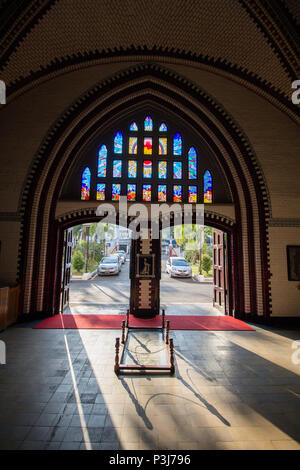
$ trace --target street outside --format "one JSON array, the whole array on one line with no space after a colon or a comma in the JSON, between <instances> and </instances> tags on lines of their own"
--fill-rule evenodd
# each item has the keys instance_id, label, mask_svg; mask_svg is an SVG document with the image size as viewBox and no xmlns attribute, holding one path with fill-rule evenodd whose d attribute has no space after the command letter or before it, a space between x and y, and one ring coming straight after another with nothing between
<instances>
[{"instance_id":1,"label":"street outside","mask_svg":"<svg viewBox=\"0 0 300 470\"><path fill-rule=\"evenodd\" d=\"M78 314L105 313L115 314L125 312L129 304L130 289L129 270L129 258L123 265L119 275L109 276L97 276L93 279L89 280L73 279L70 286L70 309L66 313ZM170 278L165 271L166 258L162 263L162 273L160 286L161 294L161 307L166 308L166 314L207 315L214 315L221 313L212 307L213 290L213 283L208 281L200 283L192 278Z\"/></svg>"}]
</instances>

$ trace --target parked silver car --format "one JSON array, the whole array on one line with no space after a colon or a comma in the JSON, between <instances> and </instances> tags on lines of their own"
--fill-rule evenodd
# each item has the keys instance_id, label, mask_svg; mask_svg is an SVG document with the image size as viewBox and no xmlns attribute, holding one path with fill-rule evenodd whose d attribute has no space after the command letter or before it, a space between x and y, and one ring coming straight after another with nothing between
<instances>
[{"instance_id":1,"label":"parked silver car","mask_svg":"<svg viewBox=\"0 0 300 470\"><path fill-rule=\"evenodd\" d=\"M178 257L173 257L169 258L166 264L166 271L170 276L171 277L191 277L192 275L192 270L190 265L184 258Z\"/></svg>"},{"instance_id":2,"label":"parked silver car","mask_svg":"<svg viewBox=\"0 0 300 470\"><path fill-rule=\"evenodd\" d=\"M123 263L121 255L120 255L117 253L113 253L109 256L117 258L119 263L119 265L120 271Z\"/></svg>"},{"instance_id":3,"label":"parked silver car","mask_svg":"<svg viewBox=\"0 0 300 470\"><path fill-rule=\"evenodd\" d=\"M115 253L117 254L121 257L122 263L123 264L125 263L126 259L126 253L122 250L118 251Z\"/></svg>"},{"instance_id":4,"label":"parked silver car","mask_svg":"<svg viewBox=\"0 0 300 470\"><path fill-rule=\"evenodd\" d=\"M114 256L115 257L111 256L112 257L103 257L98 266L98 275L110 275L119 274L120 270L120 266L118 257Z\"/></svg>"}]
</instances>

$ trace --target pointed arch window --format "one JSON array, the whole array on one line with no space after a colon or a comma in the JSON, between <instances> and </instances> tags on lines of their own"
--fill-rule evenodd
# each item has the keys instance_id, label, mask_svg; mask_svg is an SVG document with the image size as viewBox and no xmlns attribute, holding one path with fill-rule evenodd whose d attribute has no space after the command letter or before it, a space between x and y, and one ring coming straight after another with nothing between
<instances>
[{"instance_id":1,"label":"pointed arch window","mask_svg":"<svg viewBox=\"0 0 300 470\"><path fill-rule=\"evenodd\" d=\"M147 116L144 121L144 130L147 131L153 131L153 122L151 117L149 116Z\"/></svg>"},{"instance_id":2,"label":"pointed arch window","mask_svg":"<svg viewBox=\"0 0 300 470\"><path fill-rule=\"evenodd\" d=\"M176 202L186 202L195 203L201 200L203 190L203 203L213 203L213 179L211 171L207 169L204 173L199 173L198 157L196 146L183 147L183 138L179 132L170 132L169 126L162 120L155 124L155 134L150 133L154 128L154 122L149 114L140 121L129 121L124 128L118 127L112 135L112 142L108 145L102 145L98 150L98 160L96 174L97 180L91 186L91 170L87 165L81 175L81 200L88 200L92 197L99 201L103 201L107 199L118 200L121 194L127 194L128 200L134 201L140 198L147 201L151 200L153 196L160 201L172 200ZM137 133L144 126L145 133L139 137ZM198 177L203 178L200 184L198 184ZM172 156L170 162L167 156Z\"/></svg>"},{"instance_id":3,"label":"pointed arch window","mask_svg":"<svg viewBox=\"0 0 300 470\"><path fill-rule=\"evenodd\" d=\"M167 132L168 130L168 129L165 123L164 122L162 123L161 124L159 128L159 132Z\"/></svg>"},{"instance_id":4,"label":"pointed arch window","mask_svg":"<svg viewBox=\"0 0 300 470\"><path fill-rule=\"evenodd\" d=\"M114 153L117 154L121 154L123 150L123 136L121 131L119 131L115 134L114 143Z\"/></svg>"},{"instance_id":5,"label":"pointed arch window","mask_svg":"<svg viewBox=\"0 0 300 470\"><path fill-rule=\"evenodd\" d=\"M204 203L212 203L212 176L209 170L206 170L204 174L203 181L204 187L203 185L204 195Z\"/></svg>"},{"instance_id":6,"label":"pointed arch window","mask_svg":"<svg viewBox=\"0 0 300 470\"><path fill-rule=\"evenodd\" d=\"M194 147L191 147L188 153L188 178L191 179L197 179L197 155L196 151Z\"/></svg>"},{"instance_id":7,"label":"pointed arch window","mask_svg":"<svg viewBox=\"0 0 300 470\"><path fill-rule=\"evenodd\" d=\"M136 122L132 122L130 125L129 130L132 131L138 131L138 127Z\"/></svg>"},{"instance_id":8,"label":"pointed arch window","mask_svg":"<svg viewBox=\"0 0 300 470\"><path fill-rule=\"evenodd\" d=\"M98 156L98 177L106 177L107 163L107 147L104 145L103 144L100 148Z\"/></svg>"},{"instance_id":9,"label":"pointed arch window","mask_svg":"<svg viewBox=\"0 0 300 470\"><path fill-rule=\"evenodd\" d=\"M90 198L90 192L91 174L90 170L87 166L83 171L82 176L81 195L81 200L89 200Z\"/></svg>"},{"instance_id":10,"label":"pointed arch window","mask_svg":"<svg viewBox=\"0 0 300 470\"><path fill-rule=\"evenodd\" d=\"M182 154L182 139L180 134L178 133L177 132L174 136L173 141L173 155L177 156Z\"/></svg>"}]
</instances>

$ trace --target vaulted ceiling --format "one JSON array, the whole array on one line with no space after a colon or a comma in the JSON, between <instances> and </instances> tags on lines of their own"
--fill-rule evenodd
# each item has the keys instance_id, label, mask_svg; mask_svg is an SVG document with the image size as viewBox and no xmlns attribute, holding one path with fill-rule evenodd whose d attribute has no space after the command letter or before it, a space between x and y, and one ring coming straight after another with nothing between
<instances>
[{"instance_id":1,"label":"vaulted ceiling","mask_svg":"<svg viewBox=\"0 0 300 470\"><path fill-rule=\"evenodd\" d=\"M291 82L300 77L299 54L297 28L300 16L298 0L174 0L170 1L152 0L150 4L147 0L52 0L3 0L1 9L0 78L6 82L9 96L54 74L93 65L102 61L132 60L141 62L152 60L168 63L176 62L198 67L205 67L228 76L249 87L260 89L292 112L298 113L297 107L291 105Z\"/></svg>"}]
</instances>

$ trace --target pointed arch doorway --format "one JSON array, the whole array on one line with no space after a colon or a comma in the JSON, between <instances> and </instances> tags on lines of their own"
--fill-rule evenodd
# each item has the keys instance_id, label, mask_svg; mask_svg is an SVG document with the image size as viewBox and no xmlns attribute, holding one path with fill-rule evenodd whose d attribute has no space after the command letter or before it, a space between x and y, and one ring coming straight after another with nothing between
<instances>
[{"instance_id":1,"label":"pointed arch doorway","mask_svg":"<svg viewBox=\"0 0 300 470\"><path fill-rule=\"evenodd\" d=\"M111 132L109 142L113 149L115 134L126 124L126 138L131 136L128 128L140 111L145 116L151 116L156 127L157 136L151 136L160 139L159 125L163 122L168 126L173 125L172 139L177 131L183 138L182 143L186 158L189 148L195 147L198 155L205 155L205 159L199 160L198 165L208 157L218 170L212 169L215 195L225 184L229 189L229 200L216 199L211 203L206 203L207 224L232 233L232 264L234 275L232 302L234 314L241 317L269 316L268 279L268 257L265 232L268 214L268 200L263 178L247 140L242 131L221 106L203 91L195 88L193 84L157 65L146 64L132 69L95 87L79 99L77 105L64 114L54 130L49 131L38 153L37 162L33 166L23 203L25 208L24 217L26 221L22 246L24 262L21 267L22 287L21 305L23 313L42 312L49 314L57 313L57 303L61 274L61 265L57 255L62 239L61 229L71 222L92 218L97 221L96 207L103 202L97 198L97 184L108 184L108 199L113 203L112 194L118 194L119 188L111 186L121 184L121 194L127 195L127 184L136 184L137 198L135 204L142 200L143 191L149 195L149 188L144 188L143 171L149 174L149 164L142 163L152 161L152 172L159 160L168 162L168 156L158 153L155 160L146 152L140 161L141 179L135 183L124 180L115 182L113 160L123 160L118 153L111 152L109 157L110 171L105 183L98 176L98 154L100 148ZM172 203L175 190L177 198L182 193L183 203L188 204L189 185L188 180L181 184L173 178L174 182L168 183L167 196ZM81 200L81 176L86 167L90 167L91 175L90 199ZM181 155L170 155L171 171L188 174L188 159L181 160ZM152 180L155 187L151 194L157 201L159 182ZM127 153L125 168L129 160L135 160L135 154ZM150 149L150 141L143 141L142 149ZM172 163L182 162L175 169L171 162L172 157ZM198 181L202 192L202 175ZM75 176L76 185L72 184L72 176ZM127 151L130 144L123 141ZM216 183L219 170L220 184ZM85 158L94 162L90 166ZM118 161L114 170L118 172ZM204 193L198 193L200 200ZM75 189L75 197L70 189ZM163 153L163 140L160 147ZM202 171L199 165L197 171ZM196 140L194 145L193 134Z\"/></svg>"}]
</instances>

